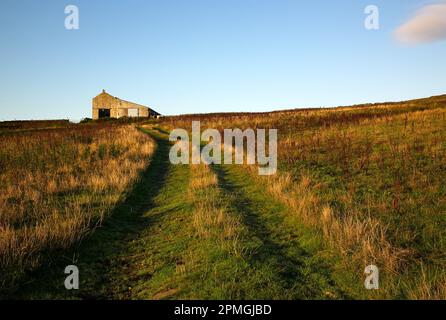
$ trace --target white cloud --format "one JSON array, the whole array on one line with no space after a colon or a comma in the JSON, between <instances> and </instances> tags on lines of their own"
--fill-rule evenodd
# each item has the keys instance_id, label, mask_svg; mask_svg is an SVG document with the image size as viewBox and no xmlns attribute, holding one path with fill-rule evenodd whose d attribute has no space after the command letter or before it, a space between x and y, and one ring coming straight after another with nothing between
<instances>
[{"instance_id":1,"label":"white cloud","mask_svg":"<svg viewBox=\"0 0 446 320\"><path fill-rule=\"evenodd\" d=\"M437 3L428 5L419 10L414 17L402 25L395 31L395 35L398 40L404 43L411 44L427 43L446 39L446 3Z\"/></svg>"}]
</instances>

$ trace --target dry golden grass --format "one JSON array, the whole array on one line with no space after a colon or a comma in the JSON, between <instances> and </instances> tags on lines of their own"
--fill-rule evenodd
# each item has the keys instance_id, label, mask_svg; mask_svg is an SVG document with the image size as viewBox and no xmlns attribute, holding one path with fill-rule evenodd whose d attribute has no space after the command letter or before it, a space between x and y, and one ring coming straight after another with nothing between
<instances>
[{"instance_id":1,"label":"dry golden grass","mask_svg":"<svg viewBox=\"0 0 446 320\"><path fill-rule=\"evenodd\" d=\"M207 239L217 239L220 246L233 254L237 255L241 254L239 242L239 238L242 232L242 225L238 219L228 211L225 199L227 200L218 186L218 178L207 165L191 165L191 177L189 187L189 200L194 204L193 219L193 224L199 237Z\"/></svg>"},{"instance_id":2,"label":"dry golden grass","mask_svg":"<svg viewBox=\"0 0 446 320\"><path fill-rule=\"evenodd\" d=\"M386 228L376 220L370 217L361 217L360 213L353 210L341 216L319 198L318 191L321 186L316 185L308 175L303 175L299 181L295 182L289 173L279 174L265 178L257 175L256 171L251 166L249 170L254 178L265 185L268 192L276 199L288 206L291 214L295 215L300 221L309 226L314 227L320 230L326 244L332 249L342 254L348 263L352 262L356 265L364 265L377 264L381 266L388 272L396 273L399 265L408 253L407 250L393 247L386 238Z\"/></svg>"},{"instance_id":3,"label":"dry golden grass","mask_svg":"<svg viewBox=\"0 0 446 320\"><path fill-rule=\"evenodd\" d=\"M421 276L413 281L413 284L407 288L408 298L414 300L446 300L446 276L444 273L432 275L427 275L422 266L421 268Z\"/></svg>"},{"instance_id":4,"label":"dry golden grass","mask_svg":"<svg viewBox=\"0 0 446 320\"><path fill-rule=\"evenodd\" d=\"M9 286L26 271L38 266L44 253L67 248L79 240L105 217L123 197L126 191L135 181L140 173L147 165L155 146L152 140L132 126L81 126L68 129L59 129L37 132L3 134L0 139L0 250L1 286Z\"/></svg>"}]
</instances>

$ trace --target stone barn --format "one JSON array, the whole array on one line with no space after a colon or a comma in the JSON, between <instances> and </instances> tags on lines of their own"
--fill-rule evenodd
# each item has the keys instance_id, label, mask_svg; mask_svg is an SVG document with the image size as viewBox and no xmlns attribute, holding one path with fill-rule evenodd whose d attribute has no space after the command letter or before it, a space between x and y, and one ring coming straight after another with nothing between
<instances>
[{"instance_id":1,"label":"stone barn","mask_svg":"<svg viewBox=\"0 0 446 320\"><path fill-rule=\"evenodd\" d=\"M158 118L160 114L148 107L131 102L120 99L109 94L103 90L101 94L93 98L92 103L92 117L95 121L97 119L110 118L114 118L118 119L123 117L136 118L140 117L147 118L153 117Z\"/></svg>"}]
</instances>

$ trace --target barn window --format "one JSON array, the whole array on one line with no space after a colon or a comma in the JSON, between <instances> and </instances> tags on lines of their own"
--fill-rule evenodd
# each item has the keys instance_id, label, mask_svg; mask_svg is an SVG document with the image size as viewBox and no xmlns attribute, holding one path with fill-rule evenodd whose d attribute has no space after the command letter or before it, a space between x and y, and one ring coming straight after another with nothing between
<instances>
[{"instance_id":1,"label":"barn window","mask_svg":"<svg viewBox=\"0 0 446 320\"><path fill-rule=\"evenodd\" d=\"M138 109L128 109L128 117L138 117Z\"/></svg>"}]
</instances>

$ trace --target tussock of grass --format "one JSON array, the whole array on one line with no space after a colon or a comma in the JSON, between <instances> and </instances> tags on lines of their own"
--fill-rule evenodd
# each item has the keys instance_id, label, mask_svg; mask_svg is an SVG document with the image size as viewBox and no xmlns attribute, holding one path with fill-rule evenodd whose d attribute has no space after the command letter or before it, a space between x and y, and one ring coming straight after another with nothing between
<instances>
[{"instance_id":1,"label":"tussock of grass","mask_svg":"<svg viewBox=\"0 0 446 320\"><path fill-rule=\"evenodd\" d=\"M218 185L218 179L216 175L207 165L202 164L191 166L191 178L188 191L190 200L193 204L194 208L193 215L193 225L199 237L209 239L218 239L218 245L232 254L240 256L241 252L241 245L239 242L239 238L243 232L241 223L233 214L229 213L225 203L225 199Z\"/></svg>"}]
</instances>

